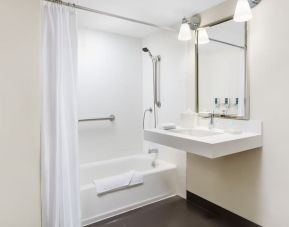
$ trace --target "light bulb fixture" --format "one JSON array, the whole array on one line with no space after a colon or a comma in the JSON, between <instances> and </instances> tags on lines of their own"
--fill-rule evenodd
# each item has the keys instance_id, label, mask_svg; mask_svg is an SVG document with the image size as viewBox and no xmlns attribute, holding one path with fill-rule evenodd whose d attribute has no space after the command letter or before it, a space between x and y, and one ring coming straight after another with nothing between
<instances>
[{"instance_id":1,"label":"light bulb fixture","mask_svg":"<svg viewBox=\"0 0 289 227\"><path fill-rule=\"evenodd\" d=\"M198 31L198 44L206 44L210 42L210 41L206 28L199 28Z\"/></svg>"},{"instance_id":2,"label":"light bulb fixture","mask_svg":"<svg viewBox=\"0 0 289 227\"><path fill-rule=\"evenodd\" d=\"M191 29L188 21L186 18L183 18L178 37L178 40L183 41L187 41L192 39Z\"/></svg>"},{"instance_id":3,"label":"light bulb fixture","mask_svg":"<svg viewBox=\"0 0 289 227\"><path fill-rule=\"evenodd\" d=\"M252 17L252 13L248 0L238 0L235 11L234 16L234 21L237 22L244 22L249 21Z\"/></svg>"},{"instance_id":4,"label":"light bulb fixture","mask_svg":"<svg viewBox=\"0 0 289 227\"><path fill-rule=\"evenodd\" d=\"M251 8L253 8L258 5L261 1L262 0L238 0L235 11L234 16L234 21L237 22L244 22L248 21L252 19L252 12Z\"/></svg>"},{"instance_id":5,"label":"light bulb fixture","mask_svg":"<svg viewBox=\"0 0 289 227\"><path fill-rule=\"evenodd\" d=\"M182 20L182 25L181 25L178 37L178 40L183 41L187 41L192 39L192 30L197 30L199 28L201 20L201 18L199 14L196 14L188 20L188 19L184 17Z\"/></svg>"}]
</instances>

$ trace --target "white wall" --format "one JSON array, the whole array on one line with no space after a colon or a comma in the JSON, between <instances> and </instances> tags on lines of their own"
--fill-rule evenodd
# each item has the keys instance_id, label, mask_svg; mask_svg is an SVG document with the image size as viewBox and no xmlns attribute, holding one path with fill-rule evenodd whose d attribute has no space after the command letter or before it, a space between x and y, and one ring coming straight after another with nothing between
<instances>
[{"instance_id":1,"label":"white wall","mask_svg":"<svg viewBox=\"0 0 289 227\"><path fill-rule=\"evenodd\" d=\"M177 33L165 32L160 32L150 36L143 40L143 47L148 47L151 51L153 55L161 55L160 71L161 77L161 100L162 106L159 110L159 124L170 122L180 123L180 113L185 111L188 108L192 108L194 105L194 100L192 95L187 92L193 92L194 83L193 78L194 73L193 58L194 49L192 42L185 43L177 41ZM160 158L168 161L177 164L178 168L178 186L177 191L179 195L185 197L186 187L186 152L181 151L151 143L145 142L144 148L146 152L150 148L158 147L160 151ZM151 60L147 54L143 52L143 82L144 86L143 93L143 108L146 109L153 106L153 79L152 64ZM153 127L153 114L148 114L146 123L146 127Z\"/></svg>"},{"instance_id":2,"label":"white wall","mask_svg":"<svg viewBox=\"0 0 289 227\"><path fill-rule=\"evenodd\" d=\"M1 2L0 13L0 25L1 29L0 42L0 177L1 181L0 194L0 226L15 227L41 227L40 220L40 115L39 68L40 50L39 46L40 32L40 0L30 0L22 1L10 0Z\"/></svg>"},{"instance_id":3,"label":"white wall","mask_svg":"<svg viewBox=\"0 0 289 227\"><path fill-rule=\"evenodd\" d=\"M80 149L80 159L81 163L91 162L119 157L142 152L143 148L142 117L142 70L141 41L138 39L94 30L80 29L79 32L79 116L81 119L107 116L113 113L116 117L115 122L94 122L80 123L79 127Z\"/></svg>"},{"instance_id":4,"label":"white wall","mask_svg":"<svg viewBox=\"0 0 289 227\"><path fill-rule=\"evenodd\" d=\"M162 55L161 66L161 87L162 107L160 111L160 122L174 122L179 123L179 115L189 107L194 106L194 99L186 94L193 91L185 87L194 87L192 59L194 49L192 43L181 43L176 40L176 33L157 33L143 40L142 45L140 40L119 35L81 28L79 32L79 110L80 118L108 115L112 113L116 115L115 123L107 122L81 123L79 130L81 163L103 160L143 152L142 115L144 109L152 106L152 63L148 55L140 50L143 46L148 46L154 54ZM178 193L185 198L186 186L186 153L181 151L149 143L144 144L145 153L149 147L160 147L160 158L178 165ZM153 122L152 115L147 118L146 126L151 127Z\"/></svg>"},{"instance_id":5,"label":"white wall","mask_svg":"<svg viewBox=\"0 0 289 227\"><path fill-rule=\"evenodd\" d=\"M289 157L289 148L288 133L289 123L287 119L289 115L289 91L288 87L289 81L289 68L288 64L289 54L289 47L288 42L289 28L287 24L289 4L289 0L265 0L253 10L254 17L250 23L249 44L249 54L251 105L251 118L264 121L264 143L263 148L250 152L246 152L214 160L210 160L192 155L188 156L188 168L187 172L188 190L201 196L227 209L266 227L289 227L289 218L288 214L289 206L289 167L288 163ZM220 9L231 9L231 7L220 7ZM224 12L229 13L225 10L218 13Z\"/></svg>"}]
</instances>

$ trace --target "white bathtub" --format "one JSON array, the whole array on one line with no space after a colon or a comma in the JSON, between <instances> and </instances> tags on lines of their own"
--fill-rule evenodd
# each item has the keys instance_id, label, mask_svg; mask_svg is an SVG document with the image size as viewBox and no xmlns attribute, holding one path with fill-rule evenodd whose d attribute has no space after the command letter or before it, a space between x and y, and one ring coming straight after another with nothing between
<instances>
[{"instance_id":1,"label":"white bathtub","mask_svg":"<svg viewBox=\"0 0 289 227\"><path fill-rule=\"evenodd\" d=\"M87 225L115 215L119 214L156 201L175 195L176 191L176 166L158 159L156 168L151 167L152 158L146 155L136 155L112 160L93 163L81 165L80 169L81 197L82 223L83 225ZM109 193L104 195L98 196L94 185L92 182L93 180L115 175L126 172L131 170L136 170L142 172L144 176L144 184L137 186Z\"/></svg>"}]
</instances>

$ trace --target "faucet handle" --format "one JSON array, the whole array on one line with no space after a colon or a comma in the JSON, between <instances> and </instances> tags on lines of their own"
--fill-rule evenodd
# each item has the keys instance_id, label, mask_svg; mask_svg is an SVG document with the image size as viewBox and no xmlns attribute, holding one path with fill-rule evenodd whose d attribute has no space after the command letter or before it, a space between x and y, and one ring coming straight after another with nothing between
<instances>
[{"instance_id":1,"label":"faucet handle","mask_svg":"<svg viewBox=\"0 0 289 227\"><path fill-rule=\"evenodd\" d=\"M148 152L150 154L155 153L155 154L159 153L159 150L156 148L152 148L154 149L149 149Z\"/></svg>"},{"instance_id":2,"label":"faucet handle","mask_svg":"<svg viewBox=\"0 0 289 227\"><path fill-rule=\"evenodd\" d=\"M212 116L210 117L215 117L215 110L213 109L210 114Z\"/></svg>"}]
</instances>

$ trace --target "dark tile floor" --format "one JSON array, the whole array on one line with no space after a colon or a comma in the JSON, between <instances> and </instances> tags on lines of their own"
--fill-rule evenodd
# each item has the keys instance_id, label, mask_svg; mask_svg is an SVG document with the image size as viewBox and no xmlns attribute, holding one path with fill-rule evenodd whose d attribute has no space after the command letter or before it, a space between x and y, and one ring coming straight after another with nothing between
<instances>
[{"instance_id":1,"label":"dark tile floor","mask_svg":"<svg viewBox=\"0 0 289 227\"><path fill-rule=\"evenodd\" d=\"M88 227L236 227L217 216L209 212L189 203L185 200L177 196L171 198L134 210L109 219L104 221L99 222L91 225Z\"/></svg>"}]
</instances>

